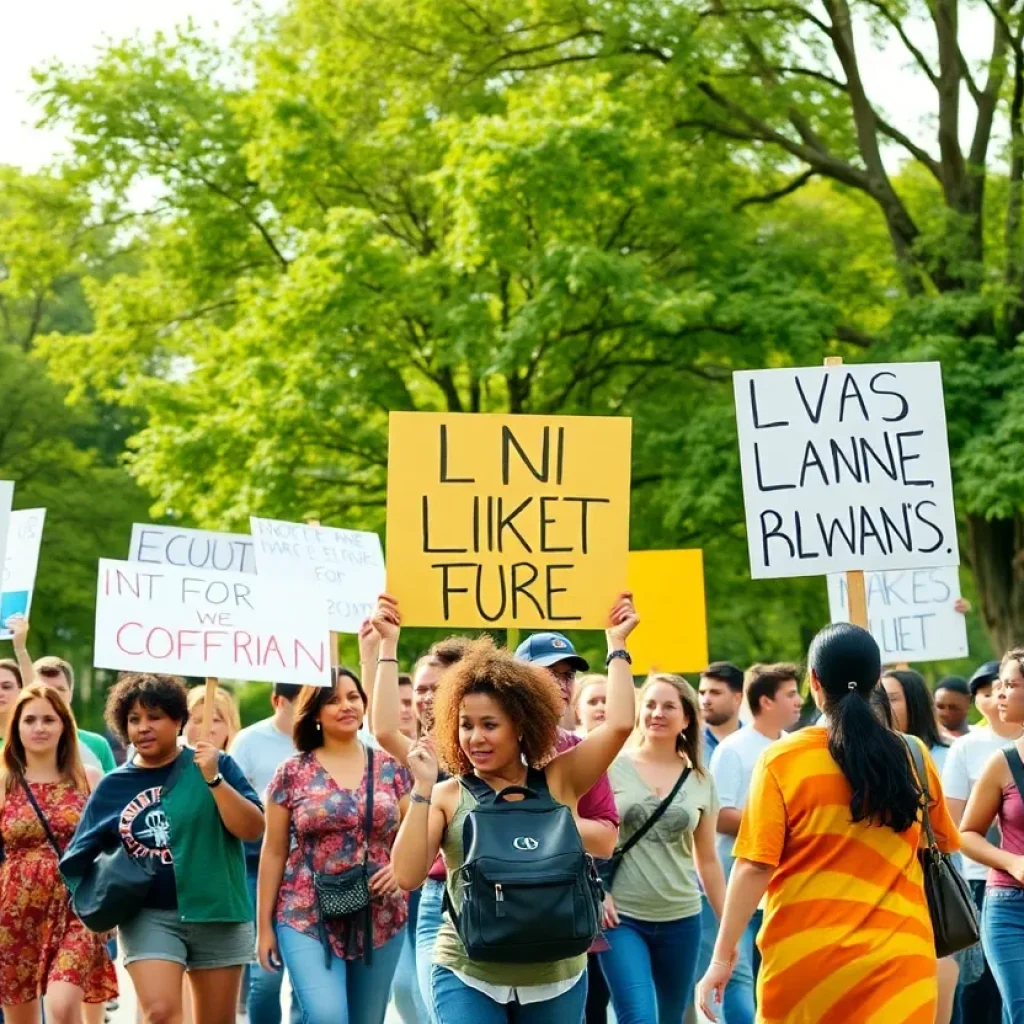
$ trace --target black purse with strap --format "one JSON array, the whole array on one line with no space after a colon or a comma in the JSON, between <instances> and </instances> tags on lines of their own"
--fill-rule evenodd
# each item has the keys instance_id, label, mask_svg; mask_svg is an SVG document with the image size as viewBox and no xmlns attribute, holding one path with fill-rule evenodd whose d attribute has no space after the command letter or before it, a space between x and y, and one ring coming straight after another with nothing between
<instances>
[{"instance_id":1,"label":"black purse with strap","mask_svg":"<svg viewBox=\"0 0 1024 1024\"><path fill-rule=\"evenodd\" d=\"M954 865L951 857L938 848L930 820L929 810L930 798L923 749L918 741L904 736L903 740L909 750L922 793L922 823L927 840L927 847L918 852L923 871L924 890L933 927L936 955L940 958L950 956L979 942L980 934L977 911L969 886Z\"/></svg>"},{"instance_id":2,"label":"black purse with strap","mask_svg":"<svg viewBox=\"0 0 1024 1024\"><path fill-rule=\"evenodd\" d=\"M606 892L610 892L615 876L627 853L649 832L665 813L685 783L691 772L691 766L687 765L683 770L668 794L659 804L638 830L620 847L614 851L612 857L598 862L597 867L602 884Z\"/></svg>"},{"instance_id":3,"label":"black purse with strap","mask_svg":"<svg viewBox=\"0 0 1024 1024\"><path fill-rule=\"evenodd\" d=\"M315 871L310 850L307 845L303 843L303 856L312 877L319 932L325 955L325 967L331 968L331 949L326 922L342 920L352 925L357 914L363 914L364 939L363 944L363 961L367 966L372 963L373 940L372 925L372 894L368 885L373 872L369 863L369 847L373 824L374 780L374 752L372 747L366 746L366 798L364 812L364 829L365 843L362 862L337 874L324 874Z\"/></svg>"}]
</instances>

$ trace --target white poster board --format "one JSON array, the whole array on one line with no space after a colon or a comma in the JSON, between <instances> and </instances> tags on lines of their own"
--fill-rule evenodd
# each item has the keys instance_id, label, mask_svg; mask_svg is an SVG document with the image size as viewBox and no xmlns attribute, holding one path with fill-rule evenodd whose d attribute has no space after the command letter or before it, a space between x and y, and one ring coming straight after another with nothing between
<instances>
[{"instance_id":1,"label":"white poster board","mask_svg":"<svg viewBox=\"0 0 1024 1024\"><path fill-rule=\"evenodd\" d=\"M256 574L252 537L247 535L209 531L154 524L133 524L128 560L148 564L166 564L184 568L247 573Z\"/></svg>"},{"instance_id":2,"label":"white poster board","mask_svg":"<svg viewBox=\"0 0 1024 1024\"><path fill-rule=\"evenodd\" d=\"M2 625L13 615L29 616L37 571L46 510L40 509L11 511L0 593L0 639L10 639L13 634Z\"/></svg>"},{"instance_id":3,"label":"white poster board","mask_svg":"<svg viewBox=\"0 0 1024 1024\"><path fill-rule=\"evenodd\" d=\"M830 574L841 571L930 568L959 564L940 366L936 362L777 369L738 372L733 375L751 574L756 579Z\"/></svg>"},{"instance_id":4,"label":"white poster board","mask_svg":"<svg viewBox=\"0 0 1024 1024\"><path fill-rule=\"evenodd\" d=\"M378 596L385 590L385 565L379 537L376 533L286 522L252 516L250 520L257 571L261 577L297 579L306 582L307 588L318 588L324 600L330 629L335 632L357 634L362 623L372 612Z\"/></svg>"},{"instance_id":5,"label":"white poster board","mask_svg":"<svg viewBox=\"0 0 1024 1024\"><path fill-rule=\"evenodd\" d=\"M264 580L249 574L193 570L100 559L97 595L95 650L95 667L126 671L146 671L202 677L330 686L329 630L321 600L306 587L288 580Z\"/></svg>"},{"instance_id":6,"label":"white poster board","mask_svg":"<svg viewBox=\"0 0 1024 1024\"><path fill-rule=\"evenodd\" d=\"M879 645L884 663L936 661L962 658L969 654L966 618L953 608L960 595L959 570L956 566L936 569L885 571L865 574L868 608L869 628ZM828 576L828 589L831 621L849 622L845 573Z\"/></svg>"},{"instance_id":7,"label":"white poster board","mask_svg":"<svg viewBox=\"0 0 1024 1024\"><path fill-rule=\"evenodd\" d=\"M13 500L14 486L13 482L0 480L0 566L6 565L5 554L11 514L11 508ZM1 626L3 620L0 620Z\"/></svg>"}]
</instances>

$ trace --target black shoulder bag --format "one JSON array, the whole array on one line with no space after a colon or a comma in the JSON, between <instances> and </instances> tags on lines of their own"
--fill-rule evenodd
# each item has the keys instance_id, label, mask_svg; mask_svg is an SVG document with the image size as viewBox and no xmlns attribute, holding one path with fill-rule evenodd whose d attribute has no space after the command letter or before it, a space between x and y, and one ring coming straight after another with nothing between
<instances>
[{"instance_id":1,"label":"black shoulder bag","mask_svg":"<svg viewBox=\"0 0 1024 1024\"><path fill-rule=\"evenodd\" d=\"M936 955L940 958L949 956L978 942L980 937L977 910L967 883L956 869L950 856L938 849L930 820L929 809L930 799L924 755L920 743L904 736L903 740L910 752L923 795L922 822L928 846L918 852L923 871L924 890L933 927Z\"/></svg>"},{"instance_id":2,"label":"black shoulder bag","mask_svg":"<svg viewBox=\"0 0 1024 1024\"><path fill-rule=\"evenodd\" d=\"M655 809L639 829L620 847L615 850L611 858L598 862L598 871L605 891L610 893L615 876L626 854L640 841L665 813L691 773L691 766L687 765L683 770L669 793Z\"/></svg>"},{"instance_id":3,"label":"black shoulder bag","mask_svg":"<svg viewBox=\"0 0 1024 1024\"><path fill-rule=\"evenodd\" d=\"M324 948L326 968L331 969L331 950L326 922L343 920L351 924L356 914L362 912L364 929L363 962L369 966L372 961L373 942L371 896L369 885L371 874L368 855L373 824L374 772L374 753L372 747L366 746L366 798L364 816L365 847L362 862L338 874L330 875L315 872L309 846L303 843L303 855L312 876L321 942Z\"/></svg>"}]
</instances>

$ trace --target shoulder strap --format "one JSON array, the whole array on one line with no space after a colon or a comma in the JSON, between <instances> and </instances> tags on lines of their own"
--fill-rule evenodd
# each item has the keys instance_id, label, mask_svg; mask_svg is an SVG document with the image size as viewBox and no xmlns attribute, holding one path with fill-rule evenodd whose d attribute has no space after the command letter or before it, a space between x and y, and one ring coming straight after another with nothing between
<instances>
[{"instance_id":1,"label":"shoulder strap","mask_svg":"<svg viewBox=\"0 0 1024 1024\"><path fill-rule=\"evenodd\" d=\"M175 760L166 780L161 788L161 795L170 792L178 782L180 778L185 766L194 763L194 751L190 748L183 746Z\"/></svg>"},{"instance_id":2,"label":"shoulder strap","mask_svg":"<svg viewBox=\"0 0 1024 1024\"><path fill-rule=\"evenodd\" d=\"M1015 784L1024 801L1024 763L1014 743L1003 748L1003 753L1007 761Z\"/></svg>"},{"instance_id":3,"label":"shoulder strap","mask_svg":"<svg viewBox=\"0 0 1024 1024\"><path fill-rule=\"evenodd\" d=\"M367 774L365 811L364 818L364 835L365 841L363 861L364 869L367 865L373 824L374 778L374 748L367 743L366 750L366 770Z\"/></svg>"},{"instance_id":4,"label":"shoulder strap","mask_svg":"<svg viewBox=\"0 0 1024 1024\"><path fill-rule=\"evenodd\" d=\"M929 806L931 801L928 785L928 780L922 745L917 739L902 735L903 741L910 753L918 781L923 795L922 814L922 821L929 847L933 849L938 848L930 820Z\"/></svg>"},{"instance_id":5,"label":"shoulder strap","mask_svg":"<svg viewBox=\"0 0 1024 1024\"><path fill-rule=\"evenodd\" d=\"M44 814L38 804L27 780L21 775L20 780L29 801L43 828L47 838L50 844L54 850L59 860L62 857L63 853Z\"/></svg>"},{"instance_id":6,"label":"shoulder strap","mask_svg":"<svg viewBox=\"0 0 1024 1024\"><path fill-rule=\"evenodd\" d=\"M629 839L615 852L615 856L622 857L639 842L664 814L682 787L691 772L691 766L687 765L683 770L669 793L659 804L639 829L631 835Z\"/></svg>"},{"instance_id":7,"label":"shoulder strap","mask_svg":"<svg viewBox=\"0 0 1024 1024\"><path fill-rule=\"evenodd\" d=\"M518 793L524 796L533 796L542 801L551 801L550 792L544 771L529 767L524 786L508 786L499 791L494 790L485 782L474 774L460 775L459 780L462 786L473 795L479 804L511 802L501 798L506 795Z\"/></svg>"}]
</instances>

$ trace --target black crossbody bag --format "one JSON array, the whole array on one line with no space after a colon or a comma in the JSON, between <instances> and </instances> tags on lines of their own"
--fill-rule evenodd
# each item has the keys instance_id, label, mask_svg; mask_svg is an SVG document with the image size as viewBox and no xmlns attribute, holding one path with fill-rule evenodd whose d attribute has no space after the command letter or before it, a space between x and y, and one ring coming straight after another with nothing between
<instances>
[{"instance_id":1,"label":"black crossbody bag","mask_svg":"<svg viewBox=\"0 0 1024 1024\"><path fill-rule=\"evenodd\" d=\"M364 931L363 962L368 965L372 963L372 896L369 886L371 874L368 855L373 822L374 776L374 753L372 747L366 746L366 797L364 813L364 826L365 844L362 862L338 874L331 875L315 872L309 847L303 843L303 855L312 876L320 935L325 954L325 967L331 969L331 951L326 922L340 920L353 923L355 915L362 913Z\"/></svg>"},{"instance_id":2,"label":"black crossbody bag","mask_svg":"<svg viewBox=\"0 0 1024 1024\"><path fill-rule=\"evenodd\" d=\"M949 956L978 942L980 937L977 910L969 887L954 865L950 856L938 849L929 816L930 797L923 752L919 743L904 736L903 740L910 752L918 780L922 790L922 822L928 845L917 854L922 864L924 889L933 929L936 954L939 958Z\"/></svg>"},{"instance_id":3,"label":"black crossbody bag","mask_svg":"<svg viewBox=\"0 0 1024 1024\"><path fill-rule=\"evenodd\" d=\"M626 854L643 838L665 813L691 773L691 768L688 764L684 769L668 794L655 809L639 829L620 847L614 851L611 858L598 862L597 867L602 884L606 892L610 892L616 874Z\"/></svg>"}]
</instances>

